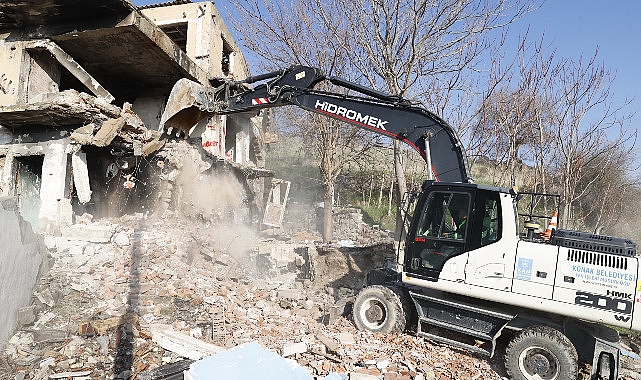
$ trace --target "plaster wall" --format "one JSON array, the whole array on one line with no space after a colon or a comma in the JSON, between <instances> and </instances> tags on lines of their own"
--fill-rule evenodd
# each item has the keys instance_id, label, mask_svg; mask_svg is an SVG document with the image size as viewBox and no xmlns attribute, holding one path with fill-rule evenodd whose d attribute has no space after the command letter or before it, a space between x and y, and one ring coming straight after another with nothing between
<instances>
[{"instance_id":1,"label":"plaster wall","mask_svg":"<svg viewBox=\"0 0 641 380\"><path fill-rule=\"evenodd\" d=\"M40 236L34 234L29 224L23 221L17 210L17 198L0 198L0 251L0 306L0 350L4 347L6 340L13 330L16 322L16 314L19 308L29 305L31 295L38 277L46 270L45 261L45 249Z\"/></svg>"},{"instance_id":2,"label":"plaster wall","mask_svg":"<svg viewBox=\"0 0 641 380\"><path fill-rule=\"evenodd\" d=\"M18 103L19 96L20 76L21 63L23 58L24 49L20 43L7 41L11 33L0 33L0 105L12 105Z\"/></svg>"},{"instance_id":3,"label":"plaster wall","mask_svg":"<svg viewBox=\"0 0 641 380\"><path fill-rule=\"evenodd\" d=\"M209 79L226 77L222 69L223 51L227 49L231 50L231 66L229 76L238 79L243 79L249 75L249 69L245 59L224 22L220 14L212 2L195 3L144 9L142 13L161 27L169 25L184 23L188 23L187 55L208 73Z\"/></svg>"},{"instance_id":4,"label":"plaster wall","mask_svg":"<svg viewBox=\"0 0 641 380\"><path fill-rule=\"evenodd\" d=\"M155 97L140 97L135 100L132 106L132 111L136 113L142 120L146 128L153 130L159 130L160 122L165 103L167 99L163 96L159 96Z\"/></svg>"},{"instance_id":5,"label":"plaster wall","mask_svg":"<svg viewBox=\"0 0 641 380\"><path fill-rule=\"evenodd\" d=\"M29 156L44 156L40 189L40 209L38 213L38 222L37 231L42 232L53 232L63 226L70 224L72 215L71 206L71 201L65 193L68 187L69 160L70 156L67 150L69 145L66 139L48 142L28 143L0 146L0 155L4 155L4 165L0 169L0 182L1 196L7 197L15 195L15 158Z\"/></svg>"}]
</instances>

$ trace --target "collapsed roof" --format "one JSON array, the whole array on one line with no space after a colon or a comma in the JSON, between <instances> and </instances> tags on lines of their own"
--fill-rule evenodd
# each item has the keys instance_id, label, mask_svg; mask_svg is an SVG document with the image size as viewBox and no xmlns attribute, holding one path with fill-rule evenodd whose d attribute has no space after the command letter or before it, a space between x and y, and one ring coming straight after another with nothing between
<instances>
[{"instance_id":1,"label":"collapsed roof","mask_svg":"<svg viewBox=\"0 0 641 380\"><path fill-rule=\"evenodd\" d=\"M71 76L78 90L88 92L118 106L142 96L161 96L168 93L175 82L182 77L203 82L208 75L192 61L161 29L148 19L128 0L50 0L0 1L0 31L8 32L7 42L21 41L30 52L48 51ZM52 108L48 113L46 105L27 105L25 101L19 101L14 104L0 107L0 125L13 129L26 125L64 126L76 123L85 116L80 112L61 113ZM65 104L57 102L59 108L72 108ZM51 99L45 99L51 104Z\"/></svg>"}]
</instances>

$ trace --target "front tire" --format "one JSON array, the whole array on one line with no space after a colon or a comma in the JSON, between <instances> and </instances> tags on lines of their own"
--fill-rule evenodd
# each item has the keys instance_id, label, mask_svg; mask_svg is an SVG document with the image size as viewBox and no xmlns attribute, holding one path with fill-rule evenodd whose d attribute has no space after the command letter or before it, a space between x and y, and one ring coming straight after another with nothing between
<instances>
[{"instance_id":1,"label":"front tire","mask_svg":"<svg viewBox=\"0 0 641 380\"><path fill-rule=\"evenodd\" d=\"M397 288L391 289L387 287L379 285L375 285L364 288L358 295L354 303L353 312L354 323L359 330L386 333L398 334L404 331L407 325L408 318L406 308L407 302L404 302L403 296Z\"/></svg>"},{"instance_id":2,"label":"front tire","mask_svg":"<svg viewBox=\"0 0 641 380\"><path fill-rule=\"evenodd\" d=\"M521 331L511 340L506 349L505 366L509 378L516 380L576 380L578 371L578 356L576 350L568 338L556 329L546 326L534 326Z\"/></svg>"}]
</instances>

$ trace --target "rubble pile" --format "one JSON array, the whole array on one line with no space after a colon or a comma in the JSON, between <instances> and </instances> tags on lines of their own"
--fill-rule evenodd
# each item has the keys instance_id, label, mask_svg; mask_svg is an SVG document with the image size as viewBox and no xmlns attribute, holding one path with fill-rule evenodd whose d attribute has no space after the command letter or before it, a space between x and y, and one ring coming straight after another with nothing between
<instances>
[{"instance_id":1,"label":"rubble pile","mask_svg":"<svg viewBox=\"0 0 641 380\"><path fill-rule=\"evenodd\" d=\"M332 374L334 379L424 379L500 379L503 374L502 365L410 334L396 336L358 331L351 320L349 305L363 275L359 266L379 264L331 250L320 251L293 241L259 240L248 232L242 236L222 234L210 225L166 211L163 216L127 215L117 219L85 222L57 237L48 236L45 240L53 267L37 286L30 306L21 309L18 318L19 328L6 345L0 357L0 379L162 379L188 368L191 363L247 343L256 342L263 348L295 361L318 380ZM315 264L313 277L305 261L311 259ZM261 256L269 256L268 264L261 263ZM248 243L253 243L255 249L247 251Z\"/></svg>"},{"instance_id":2,"label":"rubble pile","mask_svg":"<svg viewBox=\"0 0 641 380\"><path fill-rule=\"evenodd\" d=\"M347 316L346 301L336 297L353 297L353 291L338 291L329 285L337 279L330 276L326 267L319 267L315 279L300 280L298 274L287 270L264 272L258 264L261 249L283 243L264 241L255 252L234 252L234 236L226 240L219 234L212 237L211 228L166 211L164 217L148 218L141 214L77 225L61 237L47 237L46 241L53 263L49 274L39 282L30 306L19 310L19 329L6 345L0 364L2 379L92 378L117 379L137 378L154 369L182 361L192 351L202 349L193 345L194 338L210 349L209 354L253 341L286 357L294 359L314 376L321 378L332 372L361 374L365 378L405 379L474 378L490 379L499 377L486 362L447 348L433 346L425 340L408 335L388 336L357 331ZM254 236L245 236L240 240L253 240ZM173 338L171 333L191 340ZM293 266L304 264L301 257ZM278 256L272 259L278 267ZM319 255L311 248L312 256Z\"/></svg>"}]
</instances>

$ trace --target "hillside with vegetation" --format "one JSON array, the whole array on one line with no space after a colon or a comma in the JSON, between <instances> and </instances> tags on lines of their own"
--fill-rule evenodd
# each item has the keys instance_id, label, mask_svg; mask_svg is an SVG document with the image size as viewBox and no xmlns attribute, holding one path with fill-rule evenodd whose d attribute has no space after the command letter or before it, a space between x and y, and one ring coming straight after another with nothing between
<instances>
[{"instance_id":1,"label":"hillside with vegetation","mask_svg":"<svg viewBox=\"0 0 641 380\"><path fill-rule=\"evenodd\" d=\"M364 221L371 225L379 225L384 229L393 230L395 225L395 208L396 203L393 152L389 146L378 145L345 166L336 183L334 198L335 207L356 207L362 210ZM641 243L641 203L637 201L641 195L641 187L630 173L619 173L619 178L605 180L596 187L587 191L582 201L576 205L573 214L582 216L579 221L568 222L561 213L562 228L577 229L594 233L627 238ZM323 187L316 154L301 139L281 134L276 142L270 145L267 161L268 167L274 171L276 177L291 181L290 199L294 202L309 205L311 209L323 201ZM524 192L540 191L535 180L535 168L522 162L515 166L514 183L510 183L506 168L499 163L486 157L469 160L474 183L510 188L514 186ZM403 161L409 190L418 190L428 176L424 162L414 150L403 150ZM552 181L546 193L558 194L560 180L550 175ZM607 191L617 191L616 197Z\"/></svg>"}]
</instances>

